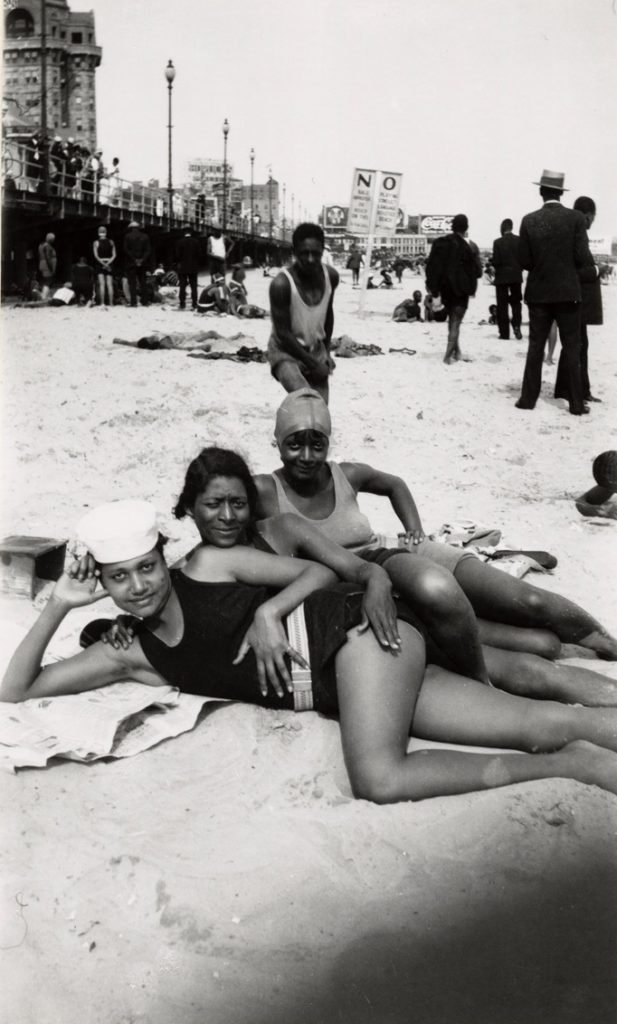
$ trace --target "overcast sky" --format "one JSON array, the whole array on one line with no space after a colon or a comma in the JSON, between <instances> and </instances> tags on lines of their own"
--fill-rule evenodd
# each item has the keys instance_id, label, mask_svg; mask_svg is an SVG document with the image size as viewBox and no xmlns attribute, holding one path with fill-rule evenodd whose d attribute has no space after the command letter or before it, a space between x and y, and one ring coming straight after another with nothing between
<instances>
[{"instance_id":1,"label":"overcast sky","mask_svg":"<svg viewBox=\"0 0 617 1024\"><path fill-rule=\"evenodd\" d=\"M250 180L249 149L255 146L255 183L266 181L269 163L274 177L287 184L287 216L292 192L313 218L323 203L348 204L354 166L403 172L402 207L409 213L468 213L471 237L486 245L497 235L501 218L511 216L517 227L523 214L541 204L534 184L544 168L566 172L566 202L586 193L596 200L599 213L591 235L617 235L617 0L216 0L71 0L72 9L93 7L104 60L97 74L98 131L105 157L120 156L122 177L167 180L167 92L163 69L171 58L178 70L174 86L174 184L183 181L190 156L223 157L222 119L231 122L227 156L237 176Z\"/></svg>"}]
</instances>

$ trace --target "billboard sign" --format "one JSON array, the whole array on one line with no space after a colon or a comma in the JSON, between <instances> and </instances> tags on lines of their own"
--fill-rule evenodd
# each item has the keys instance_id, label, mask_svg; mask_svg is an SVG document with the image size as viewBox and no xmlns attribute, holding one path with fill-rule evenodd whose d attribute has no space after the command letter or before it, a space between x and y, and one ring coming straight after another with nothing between
<instances>
[{"instance_id":1,"label":"billboard sign","mask_svg":"<svg viewBox=\"0 0 617 1024\"><path fill-rule=\"evenodd\" d=\"M332 229L346 229L348 220L348 208L336 205L325 207L325 222L324 227Z\"/></svg>"},{"instance_id":2,"label":"billboard sign","mask_svg":"<svg viewBox=\"0 0 617 1024\"><path fill-rule=\"evenodd\" d=\"M454 215L421 215L420 224L420 234L442 235L447 234L451 231L451 225Z\"/></svg>"}]
</instances>

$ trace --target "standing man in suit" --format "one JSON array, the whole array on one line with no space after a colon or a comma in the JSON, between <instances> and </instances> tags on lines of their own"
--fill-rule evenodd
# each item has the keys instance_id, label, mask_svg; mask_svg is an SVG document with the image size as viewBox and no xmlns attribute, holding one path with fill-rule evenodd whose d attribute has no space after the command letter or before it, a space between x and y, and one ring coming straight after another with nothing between
<instances>
[{"instance_id":1,"label":"standing man in suit","mask_svg":"<svg viewBox=\"0 0 617 1024\"><path fill-rule=\"evenodd\" d=\"M603 321L603 308L599 268L595 265L591 267L585 267L579 272L582 294L581 317L581 348L580 352L581 374L584 402L601 402L601 399L596 397L591 393L588 369L588 342L587 325L601 325ZM555 397L569 399L567 371L565 357L562 349L559 361L554 393ZM586 196L581 196L574 202L573 209L582 213L588 231L593 223L596 213L595 201Z\"/></svg>"},{"instance_id":2,"label":"standing man in suit","mask_svg":"<svg viewBox=\"0 0 617 1024\"><path fill-rule=\"evenodd\" d=\"M178 242L176 254L179 280L179 306L180 310L185 310L187 283L190 287L192 309L197 310L197 279L200 263L200 247L198 239L193 236L190 226L186 226L182 237Z\"/></svg>"},{"instance_id":3,"label":"standing man in suit","mask_svg":"<svg viewBox=\"0 0 617 1024\"><path fill-rule=\"evenodd\" d=\"M512 310L512 326L515 337L521 340L522 272L518 256L519 238L513 232L513 222L509 218L503 220L500 227L501 237L494 241L492 262L494 269L494 283L496 288L497 322L500 338L508 341L510 324L508 312L508 304Z\"/></svg>"},{"instance_id":4,"label":"standing man in suit","mask_svg":"<svg viewBox=\"0 0 617 1024\"><path fill-rule=\"evenodd\" d=\"M544 349L553 319L557 322L563 349L571 415L581 415L589 412L589 407L584 404L580 362L581 287L579 277L580 270L593 264L588 244L585 220L580 212L563 208L560 201L564 190L564 173L545 170L538 185L544 206L524 217L520 227L519 256L521 267L529 271L525 292L525 300L529 308L529 342L520 398L516 403L517 409L534 409L540 391Z\"/></svg>"}]
</instances>

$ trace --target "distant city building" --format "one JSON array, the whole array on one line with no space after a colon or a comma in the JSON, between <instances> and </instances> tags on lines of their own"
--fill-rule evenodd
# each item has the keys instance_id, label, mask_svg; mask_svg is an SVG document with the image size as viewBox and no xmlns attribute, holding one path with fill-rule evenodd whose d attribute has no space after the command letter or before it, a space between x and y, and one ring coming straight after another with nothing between
<instances>
[{"instance_id":1,"label":"distant city building","mask_svg":"<svg viewBox=\"0 0 617 1024\"><path fill-rule=\"evenodd\" d=\"M3 48L4 68L3 123L6 132L40 131L46 121L48 134L69 137L93 150L97 143L95 73L101 62L102 50L96 45L94 12L71 12L65 0L19 0L5 15ZM46 54L46 81L42 82L43 68L43 41ZM42 21L42 3L45 3L45 26Z\"/></svg>"},{"instance_id":2,"label":"distant city building","mask_svg":"<svg viewBox=\"0 0 617 1024\"><path fill-rule=\"evenodd\" d=\"M255 222L258 227L258 233L266 236L269 232L270 221L273 226L273 234L277 234L280 219L279 202L279 182L273 178L264 184L253 184L253 205ZM251 186L244 184L242 188L242 204L245 211L247 210L250 218L251 198Z\"/></svg>"}]
</instances>

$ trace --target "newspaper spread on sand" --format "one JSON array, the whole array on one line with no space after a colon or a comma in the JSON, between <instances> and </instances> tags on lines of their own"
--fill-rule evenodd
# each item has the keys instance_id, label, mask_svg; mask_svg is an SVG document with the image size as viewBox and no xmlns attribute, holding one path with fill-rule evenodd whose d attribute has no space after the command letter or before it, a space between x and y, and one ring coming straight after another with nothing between
<instances>
[{"instance_id":1,"label":"newspaper spread on sand","mask_svg":"<svg viewBox=\"0 0 617 1024\"><path fill-rule=\"evenodd\" d=\"M79 694L28 700L17 704L0 702L0 768L10 772L21 767L45 767L53 757L88 762L107 757L116 758L133 756L167 739L194 728L204 704L221 704L226 702L184 693L171 686L153 687L133 681L125 681Z\"/></svg>"}]
</instances>

